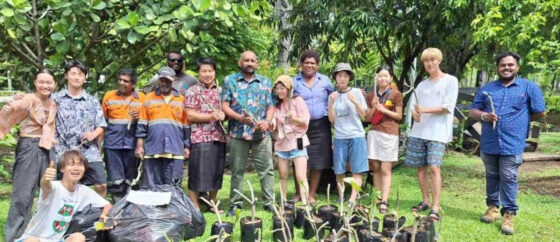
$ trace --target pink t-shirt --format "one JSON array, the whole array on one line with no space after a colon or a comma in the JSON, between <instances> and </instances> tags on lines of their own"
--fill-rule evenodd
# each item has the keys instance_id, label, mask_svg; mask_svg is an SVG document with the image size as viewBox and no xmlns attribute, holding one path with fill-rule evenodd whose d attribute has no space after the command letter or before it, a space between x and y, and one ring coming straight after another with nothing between
<instances>
[{"instance_id":1,"label":"pink t-shirt","mask_svg":"<svg viewBox=\"0 0 560 242\"><path fill-rule=\"evenodd\" d=\"M302 138L304 147L309 145L309 141L306 133L308 126L310 115L306 103L301 97L298 96L293 98L291 104L292 116L305 120L305 125L297 125L286 117L287 103L283 102L276 109L274 116L274 120L278 133L278 137L275 143L275 151L289 151L297 149L297 138Z\"/></svg>"}]
</instances>

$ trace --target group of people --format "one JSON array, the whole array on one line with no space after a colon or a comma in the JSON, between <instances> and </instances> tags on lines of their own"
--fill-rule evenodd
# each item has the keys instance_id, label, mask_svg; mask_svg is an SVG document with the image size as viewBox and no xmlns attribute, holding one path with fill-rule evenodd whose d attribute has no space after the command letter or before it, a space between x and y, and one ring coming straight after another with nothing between
<instances>
[{"instance_id":1,"label":"group of people","mask_svg":"<svg viewBox=\"0 0 560 242\"><path fill-rule=\"evenodd\" d=\"M276 156L282 198L286 201L316 204L317 191L323 170L333 168L339 191L339 198L352 207L358 194L353 188L349 199L344 199L344 177L349 171L359 187L362 183L362 174L372 169L374 176L374 185L381 194L378 204L380 213L388 213L392 163L398 161L399 139L399 124L403 117L403 96L393 83L394 73L389 66L381 66L376 70L374 91L370 94L350 85L355 75L349 63L338 63L330 75L335 80L336 90L329 77L318 72L319 56L314 50L306 50L300 57L301 72L293 78L287 75L278 76L274 81L256 73L258 62L256 54L251 51L243 52L238 62L240 71L226 77L222 87L216 84L217 65L212 58L204 57L197 60L198 79L184 72L184 60L180 52L174 51L167 54L167 62L141 91L136 89L137 75L133 69L124 68L120 71L117 90L106 92L101 103L83 89L89 69L80 61L70 61L63 72L68 85L57 93L55 77L47 70L40 70L35 80L36 93L16 96L15 101L5 105L0 113L0 137L5 136L12 126L19 123L20 127L13 178L13 194L6 226L6 241L35 241L39 239L82 241L84 237L77 234L62 238L72 215L88 204L104 208L101 219L105 220L111 204L104 199L108 188L114 201L122 199L141 171L140 187L146 190L162 184L182 185L184 161L188 160L188 196L198 208L200 193L206 193L214 201L222 185L227 143L231 159L230 217L242 206L243 179L249 155L260 180L264 210L273 212L274 194L274 172L273 157ZM487 198L488 210L481 220L491 223L499 218L498 206L503 205L502 233L513 233L513 217L517 208L517 172L529 123L529 114L533 119L544 115L544 103L541 92L534 83L517 77L520 57L515 53L507 52L497 58L499 79L483 87L472 104L471 117L483 122L481 153L487 172ZM411 210L418 212L429 210L429 217L437 222L440 203L441 179L440 169L446 145L453 137L453 115L458 94L458 79L440 70L442 54L438 48L427 48L420 57L429 76L414 89L409 107L414 121L408 137L406 163L418 168L418 178L423 200ZM296 194L287 200L287 182L291 164L294 170ZM30 212L36 190L40 187L37 210L31 219ZM492 96L496 112L492 113L485 92ZM362 122L371 123L367 136ZM277 133L276 139L270 139L273 132ZM96 192L85 186L93 185Z\"/></svg>"}]
</instances>

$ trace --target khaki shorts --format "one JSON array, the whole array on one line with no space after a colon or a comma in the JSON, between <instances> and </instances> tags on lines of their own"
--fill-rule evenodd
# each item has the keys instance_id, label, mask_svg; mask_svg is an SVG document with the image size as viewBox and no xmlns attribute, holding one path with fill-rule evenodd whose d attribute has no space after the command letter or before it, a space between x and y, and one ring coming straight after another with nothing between
<instances>
[{"instance_id":1,"label":"khaki shorts","mask_svg":"<svg viewBox=\"0 0 560 242\"><path fill-rule=\"evenodd\" d=\"M373 130L369 130L367 137L367 141L368 159L372 160L376 160L386 162L394 162L398 161L398 156L399 138L397 135L393 135Z\"/></svg>"}]
</instances>

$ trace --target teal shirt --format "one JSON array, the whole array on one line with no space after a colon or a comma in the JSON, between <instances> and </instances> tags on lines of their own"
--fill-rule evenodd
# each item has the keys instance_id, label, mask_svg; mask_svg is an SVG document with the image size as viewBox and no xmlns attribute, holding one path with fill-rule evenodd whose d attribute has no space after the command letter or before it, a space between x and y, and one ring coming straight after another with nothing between
<instances>
[{"instance_id":1,"label":"teal shirt","mask_svg":"<svg viewBox=\"0 0 560 242\"><path fill-rule=\"evenodd\" d=\"M222 98L222 102L229 102L232 110L243 116L243 110L245 110L252 115L258 121L262 121L266 120L266 114L267 108L274 105L274 100L272 96L272 83L269 78L256 74L251 82L248 82L241 73L236 73L226 77L224 83ZM256 130L253 124L244 124L232 119L228 121L228 127L230 136L234 138L249 140L256 140L264 138L269 135L268 131L263 132Z\"/></svg>"}]
</instances>

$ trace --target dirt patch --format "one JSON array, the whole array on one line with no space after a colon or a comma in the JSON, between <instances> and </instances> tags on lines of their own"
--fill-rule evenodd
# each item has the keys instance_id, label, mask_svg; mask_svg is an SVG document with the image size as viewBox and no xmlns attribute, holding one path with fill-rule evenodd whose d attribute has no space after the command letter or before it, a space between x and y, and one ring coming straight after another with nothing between
<instances>
[{"instance_id":1,"label":"dirt patch","mask_svg":"<svg viewBox=\"0 0 560 242\"><path fill-rule=\"evenodd\" d=\"M560 186L557 185L560 184L560 176L550 176L552 177L547 177L529 178L522 181L520 185L520 189L528 189L537 194L554 196L555 197L560 198Z\"/></svg>"},{"instance_id":2,"label":"dirt patch","mask_svg":"<svg viewBox=\"0 0 560 242\"><path fill-rule=\"evenodd\" d=\"M520 190L530 190L534 193L544 195L554 196L555 197L560 198L560 186L557 185L560 184L560 176L534 177L533 173L537 173L542 172L553 169L560 169L560 162L556 161L539 161L537 162L523 162L519 169L520 179Z\"/></svg>"},{"instance_id":3,"label":"dirt patch","mask_svg":"<svg viewBox=\"0 0 560 242\"><path fill-rule=\"evenodd\" d=\"M556 169L560 169L560 162L556 161L538 161L534 162L523 162L519 169L519 173L522 175L525 173L542 172L546 170Z\"/></svg>"}]
</instances>

